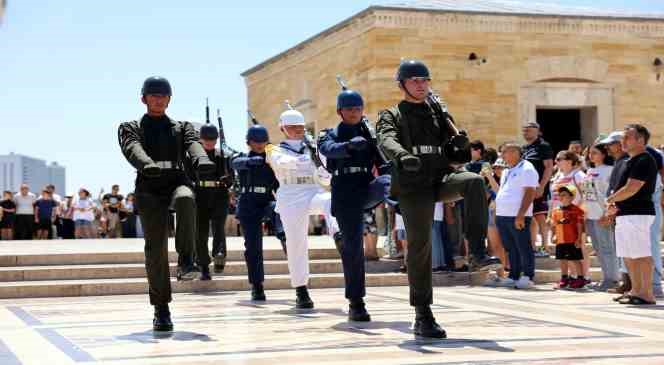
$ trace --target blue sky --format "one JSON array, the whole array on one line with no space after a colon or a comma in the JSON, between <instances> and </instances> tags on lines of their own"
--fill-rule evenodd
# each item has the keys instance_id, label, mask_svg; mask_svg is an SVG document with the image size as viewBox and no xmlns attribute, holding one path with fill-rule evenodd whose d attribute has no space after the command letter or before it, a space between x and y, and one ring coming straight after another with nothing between
<instances>
[{"instance_id":1,"label":"blue sky","mask_svg":"<svg viewBox=\"0 0 664 365\"><path fill-rule=\"evenodd\" d=\"M145 112L138 96L142 81L149 75L163 75L171 81L175 93L168 114L178 120L204 121L204 101L209 96L212 109L221 108L229 144L242 148L246 124L246 89L239 73L372 5L386 2L357 0L315 1L177 1L173 0L147 1L18 0L9 2L4 21L0 26L0 154L14 152L57 162L67 167L67 192L72 192L82 185L97 193L102 186L108 191L112 183L119 183L125 193L133 188L134 173L122 156L117 145L116 129L120 122L136 118ZM648 0L621 1L609 0L562 0L555 3L610 8L627 8L642 11L664 12L664 2Z\"/></svg>"}]
</instances>

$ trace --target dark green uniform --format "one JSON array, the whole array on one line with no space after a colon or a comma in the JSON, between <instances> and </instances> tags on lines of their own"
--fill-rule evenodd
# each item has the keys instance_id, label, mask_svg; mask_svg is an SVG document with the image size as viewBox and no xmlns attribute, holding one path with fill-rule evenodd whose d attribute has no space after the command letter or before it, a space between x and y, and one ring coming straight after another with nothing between
<instances>
[{"instance_id":1,"label":"dark green uniform","mask_svg":"<svg viewBox=\"0 0 664 365\"><path fill-rule=\"evenodd\" d=\"M164 305L172 301L168 257L168 233L169 207L175 209L177 218L176 243L180 266L192 267L195 237L195 203L191 180L185 174L183 162L187 153L197 170L210 171L213 165L199 142L197 133L190 123L174 121L166 116L154 118L146 114L140 120L123 123L119 129L119 142L124 156L138 171L135 190L136 202L145 236L145 253L151 305ZM151 168L152 173L146 176L146 166ZM152 174L156 168L158 176Z\"/></svg>"},{"instance_id":2,"label":"dark green uniform","mask_svg":"<svg viewBox=\"0 0 664 365\"><path fill-rule=\"evenodd\" d=\"M485 241L488 219L488 209L483 178L474 173L454 171L444 153L443 147L450 138L450 131L446 121L439 121L428 104L402 101L395 107L381 112L377 124L377 131L380 146L388 157L396 163L392 173L392 194L398 197L408 237L408 255L407 259L410 290L410 303L414 306L427 306L432 304L431 235L435 202L440 201L451 202L464 198L464 230L468 238L472 256L478 260L485 258ZM417 156L422 163L418 171L405 171L400 161L405 156Z\"/></svg>"}]
</instances>

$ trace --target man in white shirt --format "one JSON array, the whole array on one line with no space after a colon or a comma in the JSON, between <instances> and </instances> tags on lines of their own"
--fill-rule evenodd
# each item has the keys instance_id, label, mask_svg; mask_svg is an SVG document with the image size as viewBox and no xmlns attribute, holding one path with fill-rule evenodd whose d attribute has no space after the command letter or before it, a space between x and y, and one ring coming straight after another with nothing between
<instances>
[{"instance_id":1,"label":"man in white shirt","mask_svg":"<svg viewBox=\"0 0 664 365\"><path fill-rule=\"evenodd\" d=\"M30 240L33 238L35 217L34 214L34 203L36 202L36 198L35 194L31 193L27 184L21 184L19 193L14 196L14 202L16 205L15 238L17 240Z\"/></svg>"},{"instance_id":2,"label":"man in white shirt","mask_svg":"<svg viewBox=\"0 0 664 365\"><path fill-rule=\"evenodd\" d=\"M531 163L521 158L521 147L515 143L504 143L502 150L502 157L510 168L502 173L500 188L496 198L496 224L504 246L508 252L511 269L508 278L503 280L499 286L513 286L520 289L528 289L534 286L533 280L535 272L535 257L531 245L530 226L533 214L533 202L539 182L539 176L537 171Z\"/></svg>"}]
</instances>

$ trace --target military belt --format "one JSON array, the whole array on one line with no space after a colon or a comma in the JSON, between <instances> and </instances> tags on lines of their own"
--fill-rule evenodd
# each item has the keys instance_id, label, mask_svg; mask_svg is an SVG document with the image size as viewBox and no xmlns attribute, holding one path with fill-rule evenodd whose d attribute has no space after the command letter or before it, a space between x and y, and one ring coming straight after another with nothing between
<instances>
[{"instance_id":1,"label":"military belt","mask_svg":"<svg viewBox=\"0 0 664 365\"><path fill-rule=\"evenodd\" d=\"M163 169L176 169L177 167L177 165L172 161L154 161L154 163L158 166Z\"/></svg>"},{"instance_id":2,"label":"military belt","mask_svg":"<svg viewBox=\"0 0 664 365\"><path fill-rule=\"evenodd\" d=\"M220 181L198 181L197 186L207 188L214 188L219 187L223 185Z\"/></svg>"},{"instance_id":3,"label":"military belt","mask_svg":"<svg viewBox=\"0 0 664 365\"><path fill-rule=\"evenodd\" d=\"M418 146L414 146L412 147L412 151L413 155L430 155L432 154L437 155L441 155L442 153L442 148L439 146L432 146L420 145Z\"/></svg>"},{"instance_id":4,"label":"military belt","mask_svg":"<svg viewBox=\"0 0 664 365\"><path fill-rule=\"evenodd\" d=\"M265 194L269 191L267 187L259 186L252 186L250 187L242 187L241 189L241 193L250 193Z\"/></svg>"},{"instance_id":5,"label":"military belt","mask_svg":"<svg viewBox=\"0 0 664 365\"><path fill-rule=\"evenodd\" d=\"M358 167L352 166L350 167L345 167L341 169L338 169L334 171L334 176L337 176L347 174L364 173L368 173L369 169L366 167Z\"/></svg>"},{"instance_id":6,"label":"military belt","mask_svg":"<svg viewBox=\"0 0 664 365\"><path fill-rule=\"evenodd\" d=\"M314 184L314 180L312 176L305 176L303 177L288 177L284 179L284 183L288 185L299 185Z\"/></svg>"}]
</instances>

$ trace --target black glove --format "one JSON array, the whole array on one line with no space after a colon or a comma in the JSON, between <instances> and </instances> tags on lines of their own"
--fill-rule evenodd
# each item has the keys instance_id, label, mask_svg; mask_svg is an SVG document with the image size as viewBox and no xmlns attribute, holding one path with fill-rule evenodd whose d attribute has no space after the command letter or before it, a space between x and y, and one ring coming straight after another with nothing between
<instances>
[{"instance_id":1,"label":"black glove","mask_svg":"<svg viewBox=\"0 0 664 365\"><path fill-rule=\"evenodd\" d=\"M202 163L198 165L198 170L199 174L203 175L212 174L216 171L216 165L213 163Z\"/></svg>"},{"instance_id":2,"label":"black glove","mask_svg":"<svg viewBox=\"0 0 664 365\"><path fill-rule=\"evenodd\" d=\"M265 159L261 156L253 156L248 159L247 164L250 166L260 166L264 164L265 163Z\"/></svg>"},{"instance_id":3,"label":"black glove","mask_svg":"<svg viewBox=\"0 0 664 365\"><path fill-rule=\"evenodd\" d=\"M161 174L161 169L157 164L153 163L144 166L141 172L145 177L150 178L156 178L160 176Z\"/></svg>"},{"instance_id":4,"label":"black glove","mask_svg":"<svg viewBox=\"0 0 664 365\"><path fill-rule=\"evenodd\" d=\"M356 136L351 139L348 143L348 149L352 151L360 151L365 150L368 146L368 142L364 137L360 136Z\"/></svg>"},{"instance_id":5,"label":"black glove","mask_svg":"<svg viewBox=\"0 0 664 365\"><path fill-rule=\"evenodd\" d=\"M411 155L407 155L400 158L400 162L404 170L410 172L416 172L420 170L422 163L421 165L421 161L418 157Z\"/></svg>"}]
</instances>

